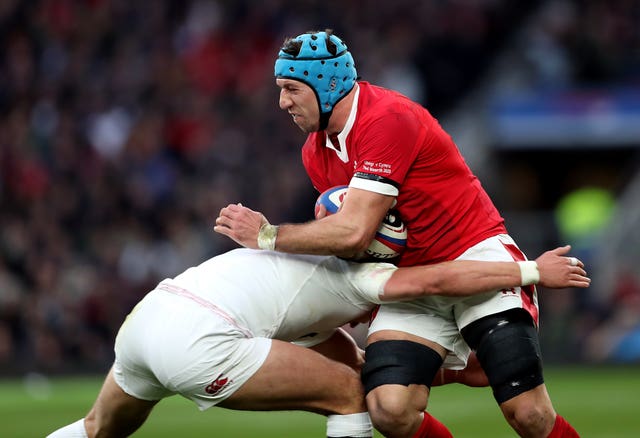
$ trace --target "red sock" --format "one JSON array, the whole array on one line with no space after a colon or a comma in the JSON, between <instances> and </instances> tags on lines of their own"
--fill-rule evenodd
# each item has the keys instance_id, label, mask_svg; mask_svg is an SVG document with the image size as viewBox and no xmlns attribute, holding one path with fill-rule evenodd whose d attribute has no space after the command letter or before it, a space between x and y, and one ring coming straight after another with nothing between
<instances>
[{"instance_id":1,"label":"red sock","mask_svg":"<svg viewBox=\"0 0 640 438\"><path fill-rule=\"evenodd\" d=\"M557 414L554 426L551 432L548 436L548 438L581 438L577 432L564 418Z\"/></svg>"},{"instance_id":2,"label":"red sock","mask_svg":"<svg viewBox=\"0 0 640 438\"><path fill-rule=\"evenodd\" d=\"M412 438L453 438L453 436L446 426L440 422L432 416L426 412L424 412L424 418L417 432L413 436Z\"/></svg>"}]
</instances>

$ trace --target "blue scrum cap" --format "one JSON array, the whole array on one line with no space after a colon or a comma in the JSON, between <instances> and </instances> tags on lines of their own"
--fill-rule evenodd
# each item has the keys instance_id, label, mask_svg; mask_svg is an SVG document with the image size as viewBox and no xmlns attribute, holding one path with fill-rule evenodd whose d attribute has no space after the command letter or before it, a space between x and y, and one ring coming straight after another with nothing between
<instances>
[{"instance_id":1,"label":"blue scrum cap","mask_svg":"<svg viewBox=\"0 0 640 438\"><path fill-rule=\"evenodd\" d=\"M318 102L322 119L322 115L328 116L332 111L336 103L345 96L355 85L357 74L353 58L346 45L340 38L325 31L313 33L306 33L298 36L293 39L302 43L298 55L291 55L281 49L278 54L278 58L275 63L275 77L298 80L310 86L315 92ZM329 40L336 46L335 55L330 51L327 44Z\"/></svg>"}]
</instances>

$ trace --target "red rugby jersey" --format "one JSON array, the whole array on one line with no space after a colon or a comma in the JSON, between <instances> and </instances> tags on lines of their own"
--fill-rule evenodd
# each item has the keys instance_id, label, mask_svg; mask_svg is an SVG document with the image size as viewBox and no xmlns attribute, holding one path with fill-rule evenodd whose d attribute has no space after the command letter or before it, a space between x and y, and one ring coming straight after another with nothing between
<instances>
[{"instance_id":1,"label":"red rugby jersey","mask_svg":"<svg viewBox=\"0 0 640 438\"><path fill-rule=\"evenodd\" d=\"M357 106L353 108L345 129L339 134L340 145L334 148L324 132L310 133L302 149L303 163L314 186L320 192L336 185L347 184L373 191L397 196L397 208L408 229L407 247L397 265L404 266L432 263L454 259L475 244L489 237L506 232L504 221L478 180L466 164L456 145L431 114L423 107L396 92L359 81Z\"/></svg>"}]
</instances>

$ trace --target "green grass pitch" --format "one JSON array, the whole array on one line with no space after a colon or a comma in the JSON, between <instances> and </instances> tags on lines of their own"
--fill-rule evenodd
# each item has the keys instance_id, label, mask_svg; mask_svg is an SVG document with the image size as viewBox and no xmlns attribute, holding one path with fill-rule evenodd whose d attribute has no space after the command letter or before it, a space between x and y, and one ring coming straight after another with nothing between
<instances>
[{"instance_id":1,"label":"green grass pitch","mask_svg":"<svg viewBox=\"0 0 640 438\"><path fill-rule=\"evenodd\" d=\"M583 438L634 438L640 436L640 367L577 368L571 367L546 369L547 385L557 410L575 426ZM179 397L172 397L161 402L144 425L134 436L154 438L171 437L292 438L323 437L325 432L324 417L302 412L240 412L214 408L202 413L191 403ZM0 380L0 412L2 437L23 438L43 437L56 428L82 417L89 408L101 384L101 378L78 378L63 379ZM428 410L447 425L456 438L498 438L515 436L502 417L487 388L469 388L457 384L434 389Z\"/></svg>"}]
</instances>

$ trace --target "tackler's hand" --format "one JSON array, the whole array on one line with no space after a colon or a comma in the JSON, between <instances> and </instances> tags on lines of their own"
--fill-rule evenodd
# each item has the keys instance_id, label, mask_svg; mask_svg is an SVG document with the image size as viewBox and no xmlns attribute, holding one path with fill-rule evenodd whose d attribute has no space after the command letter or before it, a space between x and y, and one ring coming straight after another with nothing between
<instances>
[{"instance_id":1,"label":"tackler's hand","mask_svg":"<svg viewBox=\"0 0 640 438\"><path fill-rule=\"evenodd\" d=\"M536 259L540 276L539 285L548 288L588 288L592 280L587 277L583 262L575 257L565 256L571 249L570 244L544 253Z\"/></svg>"}]
</instances>

